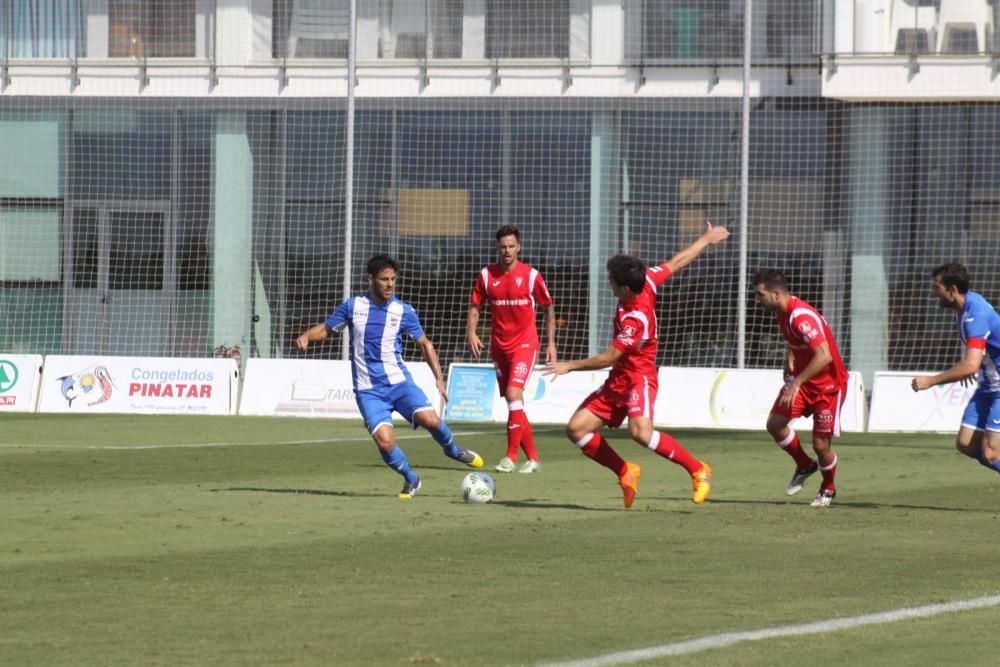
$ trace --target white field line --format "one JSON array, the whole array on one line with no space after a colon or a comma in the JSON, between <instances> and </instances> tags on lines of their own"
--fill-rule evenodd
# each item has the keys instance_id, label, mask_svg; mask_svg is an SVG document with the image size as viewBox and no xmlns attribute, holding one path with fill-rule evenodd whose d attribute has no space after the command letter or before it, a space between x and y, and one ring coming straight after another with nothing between
<instances>
[{"instance_id":1,"label":"white field line","mask_svg":"<svg viewBox=\"0 0 1000 667\"><path fill-rule=\"evenodd\" d=\"M145 444L101 445L80 445L49 443L0 443L0 449L33 449L70 450L144 450L167 449L191 449L206 448L271 446L355 442L371 442L371 436L337 437L303 440L288 440L265 442L221 442L199 443ZM484 435L497 435L505 432L501 430L494 431L481 431L453 432L456 438ZM429 437L426 433L404 434L397 433L396 440L409 440ZM533 432L543 432L557 430L556 428L536 428Z\"/></svg>"},{"instance_id":2,"label":"white field line","mask_svg":"<svg viewBox=\"0 0 1000 667\"><path fill-rule=\"evenodd\" d=\"M910 619L930 617L948 613L1000 606L1000 595L991 595L972 599L892 610L851 617L830 619L797 625L789 625L752 631L725 633L707 636L688 641L608 654L584 659L539 665L537 667L605 667L630 664L662 657L682 655L731 646L740 642L755 641L784 637L827 633L871 625L886 624Z\"/></svg>"}]
</instances>

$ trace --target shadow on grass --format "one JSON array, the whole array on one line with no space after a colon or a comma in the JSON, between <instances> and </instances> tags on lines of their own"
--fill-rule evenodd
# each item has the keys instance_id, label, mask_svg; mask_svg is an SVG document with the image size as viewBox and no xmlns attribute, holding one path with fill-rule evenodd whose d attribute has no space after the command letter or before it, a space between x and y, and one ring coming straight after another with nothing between
<instances>
[{"instance_id":1,"label":"shadow on grass","mask_svg":"<svg viewBox=\"0 0 1000 667\"><path fill-rule=\"evenodd\" d=\"M247 487L228 487L230 488L210 489L211 492L249 492L279 494L308 495L343 497L386 497L387 494L364 493L310 489L282 488Z\"/></svg>"},{"instance_id":2,"label":"shadow on grass","mask_svg":"<svg viewBox=\"0 0 1000 667\"><path fill-rule=\"evenodd\" d=\"M856 509L889 510L895 509L906 510L922 510L948 512L975 513L995 513L995 510L971 508L908 504L898 503L885 503L835 500L830 508L814 508L809 506L809 501L733 499L713 499L708 500L706 505L762 505L800 507L815 511L830 511L840 507ZM691 501L689 497L682 496L644 496L645 500Z\"/></svg>"},{"instance_id":3,"label":"shadow on grass","mask_svg":"<svg viewBox=\"0 0 1000 667\"><path fill-rule=\"evenodd\" d=\"M615 512L624 511L624 508L610 508L590 507L576 504L554 503L528 499L526 500L513 501L495 500L490 504L513 508L524 509L561 509L600 512Z\"/></svg>"}]
</instances>

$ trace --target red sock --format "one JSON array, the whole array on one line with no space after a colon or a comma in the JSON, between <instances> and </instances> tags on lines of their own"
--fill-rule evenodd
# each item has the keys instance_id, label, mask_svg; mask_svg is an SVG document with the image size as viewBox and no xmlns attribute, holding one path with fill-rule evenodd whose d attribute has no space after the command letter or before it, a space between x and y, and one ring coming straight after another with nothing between
<instances>
[{"instance_id":1,"label":"red sock","mask_svg":"<svg viewBox=\"0 0 1000 667\"><path fill-rule=\"evenodd\" d=\"M521 409L520 414L520 420L522 433L521 438L521 445L528 459L536 462L539 460L533 437L533 430L525 412Z\"/></svg>"},{"instance_id":2,"label":"red sock","mask_svg":"<svg viewBox=\"0 0 1000 667\"><path fill-rule=\"evenodd\" d=\"M523 410L519 409L509 409L507 425L507 446L506 457L512 461L516 461L519 448L521 444L524 431L522 422L523 420Z\"/></svg>"},{"instance_id":3,"label":"red sock","mask_svg":"<svg viewBox=\"0 0 1000 667\"><path fill-rule=\"evenodd\" d=\"M814 462L804 451L801 447L800 441L797 435L794 431L790 430L784 441L775 441L777 445L781 448L794 459L799 470L805 470L813 466Z\"/></svg>"},{"instance_id":4,"label":"red sock","mask_svg":"<svg viewBox=\"0 0 1000 667\"><path fill-rule=\"evenodd\" d=\"M829 490L835 489L835 484L834 480L836 473L836 469L838 461L836 454L833 454L833 461L830 465L825 467L821 465L819 468L823 478L822 489Z\"/></svg>"},{"instance_id":5,"label":"red sock","mask_svg":"<svg viewBox=\"0 0 1000 667\"><path fill-rule=\"evenodd\" d=\"M651 442L647 444L647 448L683 467L689 474L694 475L701 469L702 463L688 452L682 445L669 435L665 433L654 431Z\"/></svg>"},{"instance_id":6,"label":"red sock","mask_svg":"<svg viewBox=\"0 0 1000 667\"><path fill-rule=\"evenodd\" d=\"M626 470L626 462L610 446L600 433L591 433L575 443L581 450L583 454L594 460L609 469L620 477Z\"/></svg>"}]
</instances>

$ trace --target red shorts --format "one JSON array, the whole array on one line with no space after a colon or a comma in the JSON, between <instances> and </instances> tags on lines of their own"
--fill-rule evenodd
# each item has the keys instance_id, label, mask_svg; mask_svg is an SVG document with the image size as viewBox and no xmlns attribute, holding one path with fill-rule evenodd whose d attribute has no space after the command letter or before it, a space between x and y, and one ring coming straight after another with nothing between
<instances>
[{"instance_id":1,"label":"red shorts","mask_svg":"<svg viewBox=\"0 0 1000 667\"><path fill-rule=\"evenodd\" d=\"M645 417L653 420L653 410L658 389L657 381L643 378L641 384L633 386L624 391L614 391L609 389L606 383L588 396L581 404L578 409L585 409L602 419L609 427L619 427L626 418Z\"/></svg>"},{"instance_id":2,"label":"red shorts","mask_svg":"<svg viewBox=\"0 0 1000 667\"><path fill-rule=\"evenodd\" d=\"M846 387L841 388L835 393L820 393L807 386L800 388L790 409L780 405L780 392L774 403L771 413L793 419L799 417L813 417L813 427L812 432L814 437L828 439L840 435L841 419L841 408L846 398Z\"/></svg>"},{"instance_id":3,"label":"red shorts","mask_svg":"<svg viewBox=\"0 0 1000 667\"><path fill-rule=\"evenodd\" d=\"M524 345L507 351L496 348L491 349L491 356L494 364L500 395L504 396L509 386L516 387L523 390L530 377L538 358L538 348L528 345Z\"/></svg>"}]
</instances>

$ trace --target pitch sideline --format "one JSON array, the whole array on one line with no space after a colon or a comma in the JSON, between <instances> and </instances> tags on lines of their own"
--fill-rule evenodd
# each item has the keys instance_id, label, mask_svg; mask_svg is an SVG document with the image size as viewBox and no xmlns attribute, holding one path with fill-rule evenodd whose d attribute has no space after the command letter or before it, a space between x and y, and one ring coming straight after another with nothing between
<instances>
[{"instance_id":1,"label":"pitch sideline","mask_svg":"<svg viewBox=\"0 0 1000 667\"><path fill-rule=\"evenodd\" d=\"M972 599L905 608L844 618L837 618L803 624L781 626L752 631L725 633L707 636L687 641L613 653L595 657L562 662L541 664L536 667L607 667L630 664L662 657L684 655L712 649L725 648L741 642L795 636L827 633L870 625L887 624L909 619L930 617L942 614L1000 606L1000 595L989 595Z\"/></svg>"}]
</instances>

